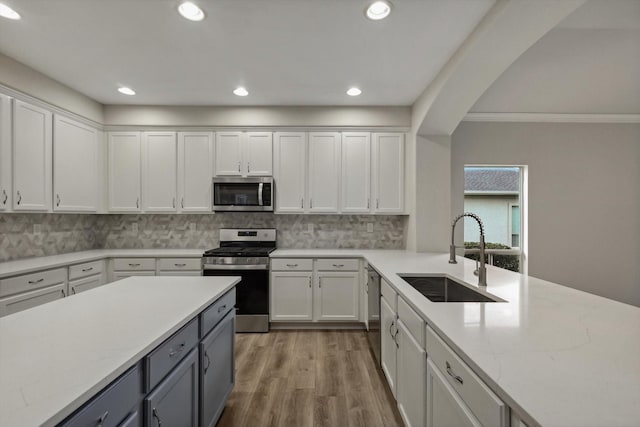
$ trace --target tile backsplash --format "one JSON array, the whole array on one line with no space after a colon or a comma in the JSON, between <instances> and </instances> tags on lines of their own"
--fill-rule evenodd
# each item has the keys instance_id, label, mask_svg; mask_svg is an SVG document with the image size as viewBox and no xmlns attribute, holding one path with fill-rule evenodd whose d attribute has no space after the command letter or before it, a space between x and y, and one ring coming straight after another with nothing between
<instances>
[{"instance_id":1,"label":"tile backsplash","mask_svg":"<svg viewBox=\"0 0 640 427\"><path fill-rule=\"evenodd\" d=\"M209 249L219 246L218 234L219 228L276 228L278 232L278 248L334 248L401 249L405 247L404 216L342 215L277 215L270 213L235 213L177 215L173 214L93 215L59 214L0 214L0 261L101 248L186 248ZM373 232L367 232L368 223L372 224ZM42 229L34 233L34 226L38 226Z\"/></svg>"}]
</instances>

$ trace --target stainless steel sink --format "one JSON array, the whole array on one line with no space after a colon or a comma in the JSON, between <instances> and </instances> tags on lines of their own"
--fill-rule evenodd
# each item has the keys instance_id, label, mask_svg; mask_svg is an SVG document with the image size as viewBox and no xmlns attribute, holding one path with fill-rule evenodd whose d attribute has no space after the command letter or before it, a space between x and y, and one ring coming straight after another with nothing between
<instances>
[{"instance_id":1,"label":"stainless steel sink","mask_svg":"<svg viewBox=\"0 0 640 427\"><path fill-rule=\"evenodd\" d=\"M445 276L423 276L399 275L402 279L431 301L434 302L501 302L505 301L495 297L490 297L474 290L460 283Z\"/></svg>"}]
</instances>

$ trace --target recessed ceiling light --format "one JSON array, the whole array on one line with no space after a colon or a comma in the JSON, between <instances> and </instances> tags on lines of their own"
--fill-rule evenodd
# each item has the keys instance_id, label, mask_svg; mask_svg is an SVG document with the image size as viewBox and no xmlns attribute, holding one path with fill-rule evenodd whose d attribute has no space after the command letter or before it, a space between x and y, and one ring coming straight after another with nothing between
<instances>
[{"instance_id":1,"label":"recessed ceiling light","mask_svg":"<svg viewBox=\"0 0 640 427\"><path fill-rule=\"evenodd\" d=\"M203 10L195 4L191 2L184 2L178 6L178 10L181 15L185 18L192 21L200 21L204 19L205 15Z\"/></svg>"},{"instance_id":2,"label":"recessed ceiling light","mask_svg":"<svg viewBox=\"0 0 640 427\"><path fill-rule=\"evenodd\" d=\"M385 18L390 14L391 10L391 3L387 1L383 0L378 0L380 1L376 1L369 5L365 11L367 18L374 20L381 20Z\"/></svg>"},{"instance_id":3,"label":"recessed ceiling light","mask_svg":"<svg viewBox=\"0 0 640 427\"><path fill-rule=\"evenodd\" d=\"M362 92L359 88L355 87L352 87L348 89L346 93L350 96L357 96L361 94Z\"/></svg>"},{"instance_id":4,"label":"recessed ceiling light","mask_svg":"<svg viewBox=\"0 0 640 427\"><path fill-rule=\"evenodd\" d=\"M131 96L136 94L136 92L132 89L128 87L121 87L117 89L120 93Z\"/></svg>"},{"instance_id":5,"label":"recessed ceiling light","mask_svg":"<svg viewBox=\"0 0 640 427\"><path fill-rule=\"evenodd\" d=\"M250 93L243 87L237 87L233 92L235 95L243 97L248 95Z\"/></svg>"},{"instance_id":6,"label":"recessed ceiling light","mask_svg":"<svg viewBox=\"0 0 640 427\"><path fill-rule=\"evenodd\" d=\"M10 19L14 20L18 20L22 18L21 17L19 13L18 13L10 7L2 3L0 3L0 16Z\"/></svg>"}]
</instances>

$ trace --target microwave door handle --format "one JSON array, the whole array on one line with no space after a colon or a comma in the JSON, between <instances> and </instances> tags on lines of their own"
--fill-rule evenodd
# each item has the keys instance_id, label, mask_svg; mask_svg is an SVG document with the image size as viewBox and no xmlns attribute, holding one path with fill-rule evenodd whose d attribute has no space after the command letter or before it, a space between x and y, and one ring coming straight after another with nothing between
<instances>
[{"instance_id":1,"label":"microwave door handle","mask_svg":"<svg viewBox=\"0 0 640 427\"><path fill-rule=\"evenodd\" d=\"M258 186L258 204L259 206L263 206L263 184L261 181Z\"/></svg>"}]
</instances>

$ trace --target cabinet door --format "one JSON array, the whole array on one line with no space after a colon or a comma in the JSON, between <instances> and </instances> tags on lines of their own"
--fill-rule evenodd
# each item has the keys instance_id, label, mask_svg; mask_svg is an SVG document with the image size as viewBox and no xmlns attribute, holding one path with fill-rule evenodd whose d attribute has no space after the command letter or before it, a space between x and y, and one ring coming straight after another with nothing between
<instances>
[{"instance_id":1,"label":"cabinet door","mask_svg":"<svg viewBox=\"0 0 640 427\"><path fill-rule=\"evenodd\" d=\"M217 132L215 144L215 172L216 176L242 176L242 132Z\"/></svg>"},{"instance_id":2,"label":"cabinet door","mask_svg":"<svg viewBox=\"0 0 640 427\"><path fill-rule=\"evenodd\" d=\"M51 175L52 153L52 113L46 110L14 99L13 110L13 166L14 210L46 211L51 209Z\"/></svg>"},{"instance_id":3,"label":"cabinet door","mask_svg":"<svg viewBox=\"0 0 640 427\"><path fill-rule=\"evenodd\" d=\"M151 426L194 427L198 426L198 349L193 349L144 400L144 406L146 425Z\"/></svg>"},{"instance_id":4,"label":"cabinet door","mask_svg":"<svg viewBox=\"0 0 640 427\"><path fill-rule=\"evenodd\" d=\"M200 342L200 427L215 427L227 400L234 386L234 331L235 310L231 310L219 324Z\"/></svg>"},{"instance_id":5,"label":"cabinet door","mask_svg":"<svg viewBox=\"0 0 640 427\"><path fill-rule=\"evenodd\" d=\"M179 211L186 212L211 212L212 206L211 200L212 194L213 160L213 132L183 132L178 134L178 179Z\"/></svg>"},{"instance_id":6,"label":"cabinet door","mask_svg":"<svg viewBox=\"0 0 640 427\"><path fill-rule=\"evenodd\" d=\"M109 187L109 211L140 211L140 159L141 153L140 132L111 132L108 136L108 140L109 160L108 165Z\"/></svg>"},{"instance_id":7,"label":"cabinet door","mask_svg":"<svg viewBox=\"0 0 640 427\"><path fill-rule=\"evenodd\" d=\"M56 115L54 119L53 157L54 211L70 211L93 212L97 211L98 201L98 139L97 130L62 116Z\"/></svg>"},{"instance_id":8,"label":"cabinet door","mask_svg":"<svg viewBox=\"0 0 640 427\"><path fill-rule=\"evenodd\" d=\"M399 214L404 212L404 135L400 133L373 133L373 163L374 167L373 176L373 191L375 203L374 207L374 211L378 213L392 213Z\"/></svg>"},{"instance_id":9,"label":"cabinet door","mask_svg":"<svg viewBox=\"0 0 640 427\"><path fill-rule=\"evenodd\" d=\"M271 132L248 132L246 135L245 154L246 166L246 175L251 176L271 176L273 173L273 136Z\"/></svg>"},{"instance_id":10,"label":"cabinet door","mask_svg":"<svg viewBox=\"0 0 640 427\"><path fill-rule=\"evenodd\" d=\"M142 143L142 192L143 210L150 212L175 212L177 205L177 145L175 132L144 132Z\"/></svg>"},{"instance_id":11,"label":"cabinet door","mask_svg":"<svg viewBox=\"0 0 640 427\"><path fill-rule=\"evenodd\" d=\"M301 213L305 211L306 173L306 165L307 151L306 134L303 132L279 132L275 133L274 167L275 195L276 195L276 213Z\"/></svg>"},{"instance_id":12,"label":"cabinet door","mask_svg":"<svg viewBox=\"0 0 640 427\"><path fill-rule=\"evenodd\" d=\"M67 285L66 282L45 288L23 293L16 295L0 299L0 317L15 313L24 310L41 305L48 302L57 300L66 296L66 289Z\"/></svg>"},{"instance_id":13,"label":"cabinet door","mask_svg":"<svg viewBox=\"0 0 640 427\"><path fill-rule=\"evenodd\" d=\"M11 164L12 160L11 149L11 98L3 94L0 94L0 211L11 209L12 201L11 178Z\"/></svg>"},{"instance_id":14,"label":"cabinet door","mask_svg":"<svg viewBox=\"0 0 640 427\"><path fill-rule=\"evenodd\" d=\"M309 133L309 212L322 213L338 213L340 171L340 145L341 137L339 133L331 132Z\"/></svg>"},{"instance_id":15,"label":"cabinet door","mask_svg":"<svg viewBox=\"0 0 640 427\"><path fill-rule=\"evenodd\" d=\"M342 134L342 182L341 213L369 213L371 210L371 190L370 186L371 180L371 161L370 156L371 148L370 134L365 132L346 132Z\"/></svg>"},{"instance_id":16,"label":"cabinet door","mask_svg":"<svg viewBox=\"0 0 640 427\"><path fill-rule=\"evenodd\" d=\"M105 283L102 275L94 275L82 279L74 280L69 282L69 295L74 295L78 293L86 291L104 285Z\"/></svg>"},{"instance_id":17,"label":"cabinet door","mask_svg":"<svg viewBox=\"0 0 640 427\"><path fill-rule=\"evenodd\" d=\"M426 386L424 380L426 373L426 352L422 347L413 337L402 321L398 319L397 323L398 327L397 344L398 342L397 359L397 393L396 395L399 411L406 427L411 427L424 426L425 420L425 391Z\"/></svg>"},{"instance_id":18,"label":"cabinet door","mask_svg":"<svg viewBox=\"0 0 640 427\"><path fill-rule=\"evenodd\" d=\"M314 297L315 307L315 320L324 321L328 320L355 321L359 320L359 273L355 272L323 272L317 274L316 293Z\"/></svg>"},{"instance_id":19,"label":"cabinet door","mask_svg":"<svg viewBox=\"0 0 640 427\"><path fill-rule=\"evenodd\" d=\"M271 272L271 281L270 296L271 300L270 315L272 321L311 321L313 312L312 299L312 272Z\"/></svg>"},{"instance_id":20,"label":"cabinet door","mask_svg":"<svg viewBox=\"0 0 640 427\"><path fill-rule=\"evenodd\" d=\"M427 395L426 414L426 427L481 427L481 425L454 390L447 382L436 366L428 358L426 372L427 384L426 397Z\"/></svg>"},{"instance_id":21,"label":"cabinet door","mask_svg":"<svg viewBox=\"0 0 640 427\"><path fill-rule=\"evenodd\" d=\"M393 395L395 398L397 394L396 384L397 346L395 339L395 335L398 331L396 320L397 320L395 312L382 297L380 303L381 311L380 315L381 319L381 363L382 369L386 377Z\"/></svg>"}]
</instances>

